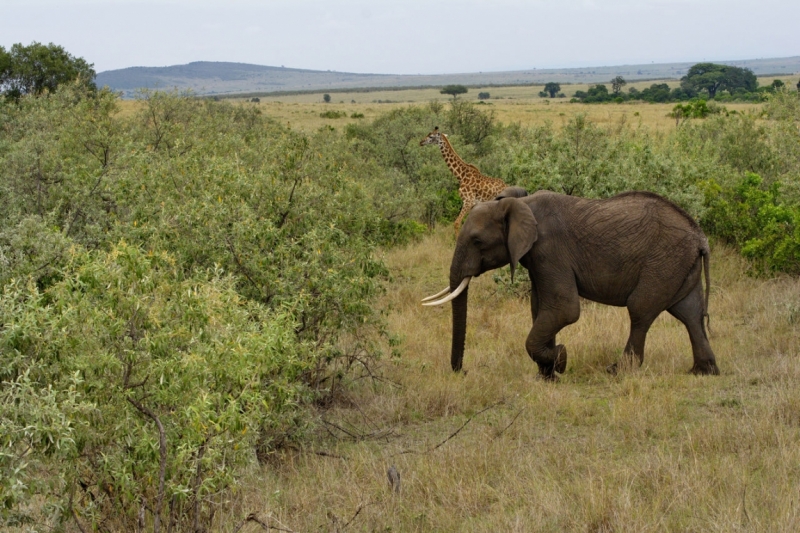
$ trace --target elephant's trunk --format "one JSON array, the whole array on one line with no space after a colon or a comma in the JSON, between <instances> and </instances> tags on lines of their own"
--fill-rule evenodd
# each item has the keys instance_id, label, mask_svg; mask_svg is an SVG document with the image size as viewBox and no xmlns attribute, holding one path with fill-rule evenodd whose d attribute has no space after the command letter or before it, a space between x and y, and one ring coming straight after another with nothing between
<instances>
[{"instance_id":1,"label":"elephant's trunk","mask_svg":"<svg viewBox=\"0 0 800 533\"><path fill-rule=\"evenodd\" d=\"M452 371L461 371L465 344L468 294L468 287L452 301L452 337L451 360Z\"/></svg>"}]
</instances>

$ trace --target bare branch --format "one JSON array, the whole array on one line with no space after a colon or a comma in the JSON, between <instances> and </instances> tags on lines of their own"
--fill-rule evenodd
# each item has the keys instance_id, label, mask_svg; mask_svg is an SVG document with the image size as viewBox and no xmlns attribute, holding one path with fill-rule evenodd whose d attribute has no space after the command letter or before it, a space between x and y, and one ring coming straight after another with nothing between
<instances>
[{"instance_id":1,"label":"bare branch","mask_svg":"<svg viewBox=\"0 0 800 533\"><path fill-rule=\"evenodd\" d=\"M493 440L498 438L515 423L516 420L521 414L524 411L525 407L524 407L518 411L509 424L494 437Z\"/></svg>"},{"instance_id":2,"label":"bare branch","mask_svg":"<svg viewBox=\"0 0 800 533\"><path fill-rule=\"evenodd\" d=\"M68 504L69 510L72 517L78 528L82 533L86 533L86 530L80 522L73 506L73 500L75 489L74 482L70 492L70 496Z\"/></svg>"},{"instance_id":3,"label":"bare branch","mask_svg":"<svg viewBox=\"0 0 800 533\"><path fill-rule=\"evenodd\" d=\"M388 457L393 457L397 455L410 454L423 454L432 452L436 450L453 438L465 428L475 417L499 405L503 404L506 400L501 400L479 411L470 417L455 431L442 441L433 447L423 451L413 450L404 450L390 456Z\"/></svg>"},{"instance_id":4,"label":"bare branch","mask_svg":"<svg viewBox=\"0 0 800 533\"><path fill-rule=\"evenodd\" d=\"M154 533L159 533L160 529L160 521L165 489L165 478L167 455L167 446L165 430L158 416L151 410L142 404L128 396L127 400L139 411L153 420L158 428L159 434L159 447L160 457L159 480L159 486L157 494L157 501L154 510Z\"/></svg>"},{"instance_id":5,"label":"bare branch","mask_svg":"<svg viewBox=\"0 0 800 533\"><path fill-rule=\"evenodd\" d=\"M194 527L193 531L200 531L199 522L199 498L198 496L201 483L201 478L202 468L201 464L207 448L208 443L211 437L209 435L203 442L199 448L197 456L197 463L195 477L192 490L194 500L193 505L193 517Z\"/></svg>"},{"instance_id":6,"label":"bare branch","mask_svg":"<svg viewBox=\"0 0 800 533\"><path fill-rule=\"evenodd\" d=\"M261 520L255 513L251 513L234 529L233 533L238 533L246 523L250 522L254 522L260 525L263 529L267 531L271 530L282 531L290 533L295 533L292 529L287 528L276 519L274 520L284 527L280 527L274 526L268 523Z\"/></svg>"},{"instance_id":7,"label":"bare branch","mask_svg":"<svg viewBox=\"0 0 800 533\"><path fill-rule=\"evenodd\" d=\"M351 519L342 526L342 530L343 530L349 526L356 518L360 513L365 505L363 502L360 502L355 512L355 513Z\"/></svg>"}]
</instances>

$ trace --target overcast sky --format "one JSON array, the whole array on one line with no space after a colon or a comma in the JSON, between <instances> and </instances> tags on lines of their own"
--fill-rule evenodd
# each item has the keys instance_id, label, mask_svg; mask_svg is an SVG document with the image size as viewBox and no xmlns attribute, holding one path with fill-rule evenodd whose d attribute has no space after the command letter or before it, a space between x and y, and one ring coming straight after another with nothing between
<instances>
[{"instance_id":1,"label":"overcast sky","mask_svg":"<svg viewBox=\"0 0 800 533\"><path fill-rule=\"evenodd\" d=\"M0 45L8 49L13 43L53 42L93 64L97 72L134 66L166 66L198 61L227 61L310 69L365 73L431 74L692 61L711 61L800 56L800 0L427 0L225 0L0 0Z\"/></svg>"}]
</instances>

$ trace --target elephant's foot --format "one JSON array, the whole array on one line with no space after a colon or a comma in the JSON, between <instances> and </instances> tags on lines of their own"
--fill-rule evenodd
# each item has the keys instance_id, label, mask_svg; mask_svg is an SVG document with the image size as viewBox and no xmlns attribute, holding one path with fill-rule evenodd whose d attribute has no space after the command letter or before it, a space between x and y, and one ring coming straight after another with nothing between
<instances>
[{"instance_id":1,"label":"elephant's foot","mask_svg":"<svg viewBox=\"0 0 800 533\"><path fill-rule=\"evenodd\" d=\"M720 371L714 362L705 362L699 364L695 363L693 367L690 369L690 373L697 375L719 375Z\"/></svg>"},{"instance_id":2,"label":"elephant's foot","mask_svg":"<svg viewBox=\"0 0 800 533\"><path fill-rule=\"evenodd\" d=\"M567 363L567 351L564 345L558 344L554 350L555 356L552 360L552 363L541 363L537 361L540 375L543 379L550 381L556 381L557 379L556 373L561 374L565 372Z\"/></svg>"},{"instance_id":3,"label":"elephant's foot","mask_svg":"<svg viewBox=\"0 0 800 533\"><path fill-rule=\"evenodd\" d=\"M549 372L543 371L541 367L540 369L538 378L544 381L556 383L559 379L556 373L554 373L551 368Z\"/></svg>"},{"instance_id":4,"label":"elephant's foot","mask_svg":"<svg viewBox=\"0 0 800 533\"><path fill-rule=\"evenodd\" d=\"M565 372L567 363L567 351L564 345L560 344L556 346L556 356L553 369L556 373L562 374Z\"/></svg>"}]
</instances>

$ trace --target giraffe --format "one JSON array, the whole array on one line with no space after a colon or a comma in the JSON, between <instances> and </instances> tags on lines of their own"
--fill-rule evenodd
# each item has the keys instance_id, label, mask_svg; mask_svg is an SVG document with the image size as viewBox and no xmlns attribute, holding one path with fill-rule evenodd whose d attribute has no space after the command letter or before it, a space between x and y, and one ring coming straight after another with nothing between
<instances>
[{"instance_id":1,"label":"giraffe","mask_svg":"<svg viewBox=\"0 0 800 533\"><path fill-rule=\"evenodd\" d=\"M459 184L459 193L463 202L462 208L454 224L455 232L457 236L463 219L477 202L493 200L508 186L500 179L483 175L476 166L464 162L454 150L446 135L440 132L438 126L420 142L420 146L424 146L437 143L448 167L458 180Z\"/></svg>"}]
</instances>

